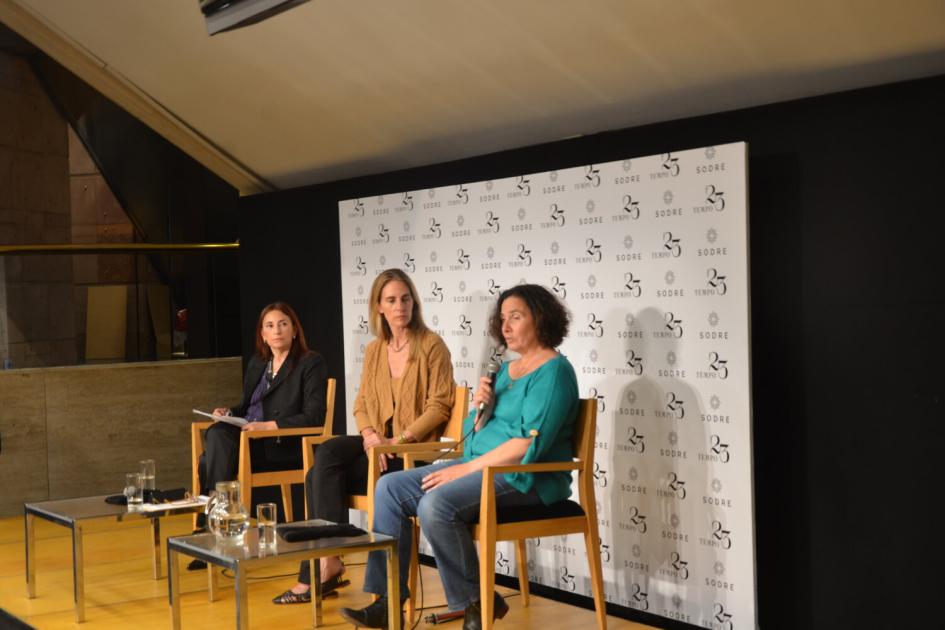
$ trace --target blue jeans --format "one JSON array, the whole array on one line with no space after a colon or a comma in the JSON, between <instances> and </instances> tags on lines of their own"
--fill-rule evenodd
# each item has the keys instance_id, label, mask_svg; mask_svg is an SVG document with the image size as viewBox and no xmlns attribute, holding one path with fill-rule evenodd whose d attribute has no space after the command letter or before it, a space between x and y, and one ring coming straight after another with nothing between
<instances>
[{"instance_id":1,"label":"blue jeans","mask_svg":"<svg viewBox=\"0 0 945 630\"><path fill-rule=\"evenodd\" d=\"M390 473L381 477L375 491L373 531L398 538L399 570L401 597L408 597L407 581L412 540L412 528L409 517L419 516L422 531L431 545L450 610L461 610L479 599L479 560L468 524L477 520L480 507L482 472L472 473L427 492L421 490L421 479L433 471L462 463L458 460L405 471ZM366 570L364 591L379 595L386 595L386 558L384 552L370 552ZM521 493L506 482L502 474L495 477L497 508L516 505L537 505L542 502L536 492Z\"/></svg>"}]
</instances>

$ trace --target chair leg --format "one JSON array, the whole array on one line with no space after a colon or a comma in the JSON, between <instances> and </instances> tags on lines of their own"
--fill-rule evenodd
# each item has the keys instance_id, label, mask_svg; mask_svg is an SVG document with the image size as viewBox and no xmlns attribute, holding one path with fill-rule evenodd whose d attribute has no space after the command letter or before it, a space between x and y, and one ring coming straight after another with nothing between
<instances>
[{"instance_id":1,"label":"chair leg","mask_svg":"<svg viewBox=\"0 0 945 630\"><path fill-rule=\"evenodd\" d=\"M527 561L527 551L525 538L516 540L516 565L518 569L519 576L519 584L522 600L523 607L529 606L529 581Z\"/></svg>"},{"instance_id":2,"label":"chair leg","mask_svg":"<svg viewBox=\"0 0 945 630\"><path fill-rule=\"evenodd\" d=\"M281 484L281 490L286 522L294 522L293 511L293 504L290 484Z\"/></svg>"},{"instance_id":3,"label":"chair leg","mask_svg":"<svg viewBox=\"0 0 945 630\"><path fill-rule=\"evenodd\" d=\"M598 630L606 630L607 625L606 616L606 602L604 594L604 588L601 559L598 549L598 541L596 531L587 531L584 535L589 566L593 593Z\"/></svg>"},{"instance_id":4,"label":"chair leg","mask_svg":"<svg viewBox=\"0 0 945 630\"><path fill-rule=\"evenodd\" d=\"M416 600L417 580L420 569L418 549L420 529L418 521L412 518L412 545L408 575L408 582L409 596L407 601L405 614L407 624L413 625L416 613Z\"/></svg>"},{"instance_id":5,"label":"chair leg","mask_svg":"<svg viewBox=\"0 0 945 630\"><path fill-rule=\"evenodd\" d=\"M495 566L495 552L496 542L494 537L486 535L480 538L480 555L479 559L480 569L480 603L482 618L482 630L492 630L493 626L494 604Z\"/></svg>"}]
</instances>

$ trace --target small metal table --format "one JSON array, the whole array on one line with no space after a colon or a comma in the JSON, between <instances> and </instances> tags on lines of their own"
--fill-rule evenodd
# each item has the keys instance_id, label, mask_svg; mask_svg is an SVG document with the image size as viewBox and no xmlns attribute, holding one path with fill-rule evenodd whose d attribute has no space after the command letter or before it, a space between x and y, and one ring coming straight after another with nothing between
<instances>
[{"instance_id":1,"label":"small metal table","mask_svg":"<svg viewBox=\"0 0 945 630\"><path fill-rule=\"evenodd\" d=\"M24 504L26 548L26 577L28 598L36 597L34 521L37 517L68 528L72 533L75 620L78 624L85 620L83 544L83 522L96 519L114 518L117 522L146 518L150 520L153 550L152 563L154 580L161 579L160 518L173 514L190 513L203 510L203 505L177 507L155 511L129 510L127 506L105 503L106 495L59 500Z\"/></svg>"},{"instance_id":2,"label":"small metal table","mask_svg":"<svg viewBox=\"0 0 945 630\"><path fill-rule=\"evenodd\" d=\"M231 570L235 577L236 629L247 630L249 626L247 595L247 573L248 569L294 560L309 560L311 568L313 627L322 625L322 602L319 558L363 551L387 551L387 578L390 627L394 630L400 630L399 591L399 570L396 539L382 534L369 533L361 536L329 538L291 543L286 541L277 533L275 549L260 549L258 542L258 528L252 526L246 533L241 544L230 541L219 541L213 533L171 537L167 541L169 599L172 628L179 630L181 626L179 572L179 553ZM217 573L211 565L208 575L208 595L211 602L216 599ZM293 527L301 525L332 525L328 521L310 520L290 523Z\"/></svg>"}]
</instances>

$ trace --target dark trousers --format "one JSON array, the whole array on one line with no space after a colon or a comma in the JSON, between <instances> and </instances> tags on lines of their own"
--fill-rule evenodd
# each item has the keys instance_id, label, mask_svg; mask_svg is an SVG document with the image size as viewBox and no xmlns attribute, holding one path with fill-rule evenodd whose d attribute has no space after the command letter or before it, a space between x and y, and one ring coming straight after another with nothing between
<instances>
[{"instance_id":1,"label":"dark trousers","mask_svg":"<svg viewBox=\"0 0 945 630\"><path fill-rule=\"evenodd\" d=\"M198 466L198 473L201 492L206 495L215 490L216 482L237 480L241 428L222 422L217 422L208 428L205 434L205 450L200 459ZM262 444L253 444L250 455L253 470L265 469L270 470L301 468L301 452L296 459L284 459L272 460L267 458ZM244 505L245 509L252 513L252 506Z\"/></svg>"},{"instance_id":2,"label":"dark trousers","mask_svg":"<svg viewBox=\"0 0 945 630\"><path fill-rule=\"evenodd\" d=\"M360 436L345 436L333 438L316 447L314 464L306 475L305 486L309 518L326 520L337 523L348 523L348 496L354 494L367 494L368 459ZM298 579L300 583L310 584L309 561L302 561ZM388 471L403 470L403 459L388 460Z\"/></svg>"}]
</instances>

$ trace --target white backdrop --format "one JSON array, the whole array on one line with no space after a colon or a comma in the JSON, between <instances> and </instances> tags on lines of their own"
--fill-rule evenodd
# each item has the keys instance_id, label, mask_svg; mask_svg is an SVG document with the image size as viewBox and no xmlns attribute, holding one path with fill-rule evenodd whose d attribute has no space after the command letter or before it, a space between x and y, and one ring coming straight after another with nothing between
<instances>
[{"instance_id":1,"label":"white backdrop","mask_svg":"<svg viewBox=\"0 0 945 630\"><path fill-rule=\"evenodd\" d=\"M401 267L411 275L421 295L425 320L450 346L457 382L476 383L495 349L486 332L487 317L500 290L523 281L545 285L565 301L573 313L571 332L561 348L577 370L582 397L597 398L599 412L595 462L601 543L594 552L602 555L608 602L697 625L728 630L756 627L751 451L746 144L738 143L521 176L340 202L339 206L349 432L355 432L351 410L359 382L367 331L367 301L374 276L387 267ZM583 538L576 536L530 540L528 572L533 581L566 591L590 594ZM517 576L512 545L498 546L496 571Z\"/></svg>"}]
</instances>

